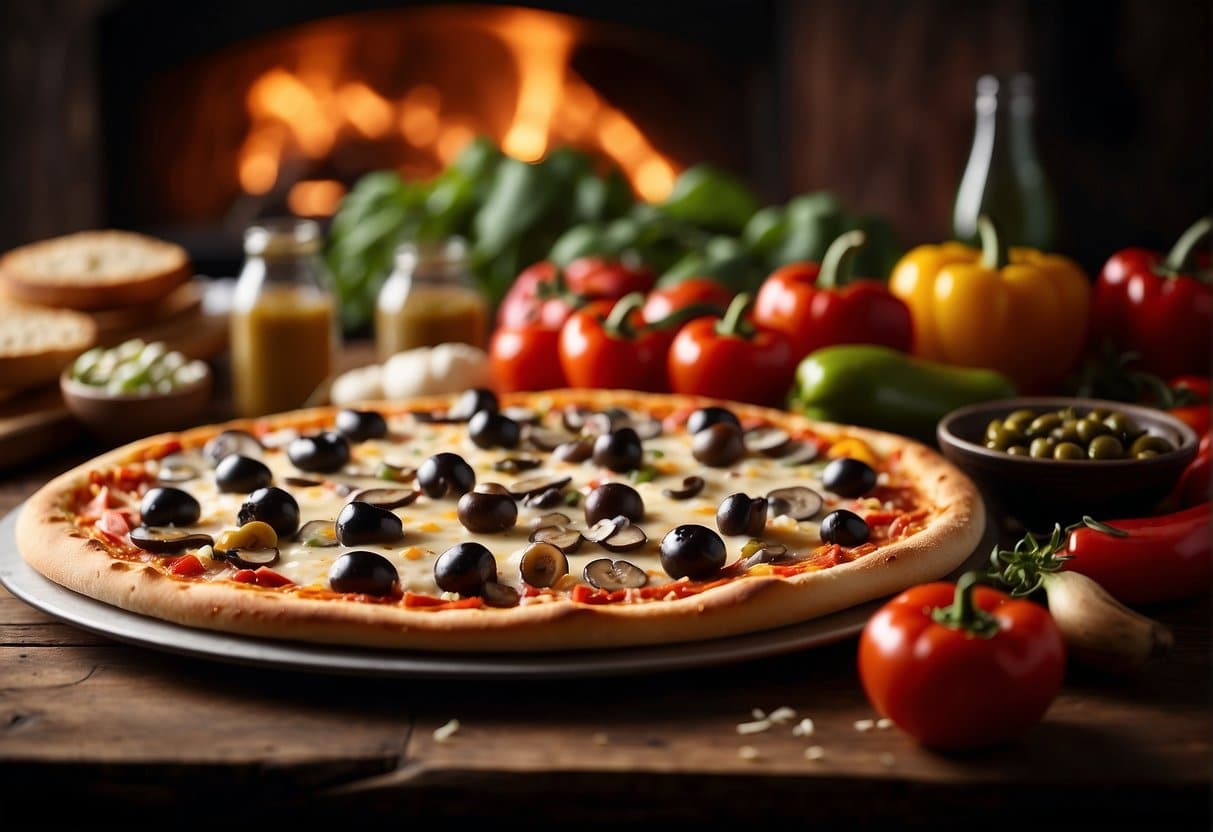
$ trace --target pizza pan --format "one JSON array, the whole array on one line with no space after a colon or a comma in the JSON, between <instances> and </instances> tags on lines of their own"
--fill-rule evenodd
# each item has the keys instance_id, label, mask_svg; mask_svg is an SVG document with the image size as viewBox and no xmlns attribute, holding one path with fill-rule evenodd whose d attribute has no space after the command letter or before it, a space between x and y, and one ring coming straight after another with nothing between
<instances>
[{"instance_id":1,"label":"pizza pan","mask_svg":"<svg viewBox=\"0 0 1213 832\"><path fill-rule=\"evenodd\" d=\"M117 608L67 589L46 579L24 561L18 552L15 531L18 507L0 520L0 583L13 595L58 620L123 643L208 660L293 671L360 676L453 679L509 679L566 678L646 674L693 669L770 657L830 644L856 636L882 601L875 601L805 623L751 634L673 645L632 648L520 654L439 653L321 645L253 638L181 626ZM988 523L981 543L956 573L983 566L995 539L994 523Z\"/></svg>"}]
</instances>

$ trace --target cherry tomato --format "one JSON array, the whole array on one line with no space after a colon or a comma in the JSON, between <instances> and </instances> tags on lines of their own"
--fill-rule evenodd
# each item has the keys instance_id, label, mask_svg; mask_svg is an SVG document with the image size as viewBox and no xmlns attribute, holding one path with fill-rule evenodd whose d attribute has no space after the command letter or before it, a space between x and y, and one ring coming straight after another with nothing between
<instances>
[{"instance_id":1,"label":"cherry tomato","mask_svg":"<svg viewBox=\"0 0 1213 832\"><path fill-rule=\"evenodd\" d=\"M1039 721L1057 696L1064 678L1066 653L1062 634L1046 609L1036 602L1014 598L994 588L975 585L976 573L966 573L957 583L933 582L910 588L882 606L865 625L859 640L858 669L865 692L874 708L925 746L953 750L982 747L1013 740Z\"/></svg>"},{"instance_id":2,"label":"cherry tomato","mask_svg":"<svg viewBox=\"0 0 1213 832\"><path fill-rule=\"evenodd\" d=\"M558 350L559 363L570 386L582 388L627 389L649 392L664 392L667 388L665 358L670 339L667 333L645 328L639 311L644 295L638 291L615 302L606 300L594 301L572 314L560 331Z\"/></svg>"},{"instance_id":3,"label":"cherry tomato","mask_svg":"<svg viewBox=\"0 0 1213 832\"><path fill-rule=\"evenodd\" d=\"M655 288L648 293L641 313L645 321L652 323L663 321L676 312L689 311L685 314L722 316L734 296L731 291L720 283L708 278L690 278L670 286Z\"/></svg>"},{"instance_id":4,"label":"cherry tomato","mask_svg":"<svg viewBox=\"0 0 1213 832\"><path fill-rule=\"evenodd\" d=\"M493 385L498 392L531 391L554 389L566 386L565 376L556 357L560 336L560 330L533 325L516 328L497 328L491 337L488 350Z\"/></svg>"},{"instance_id":5,"label":"cherry tomato","mask_svg":"<svg viewBox=\"0 0 1213 832\"><path fill-rule=\"evenodd\" d=\"M720 398L769 406L780 405L790 389L796 366L790 342L781 332L754 326L744 313L750 302L749 295L741 294L734 299L724 317L703 317L687 322L675 335L669 347L667 363L671 390L676 393Z\"/></svg>"}]
</instances>

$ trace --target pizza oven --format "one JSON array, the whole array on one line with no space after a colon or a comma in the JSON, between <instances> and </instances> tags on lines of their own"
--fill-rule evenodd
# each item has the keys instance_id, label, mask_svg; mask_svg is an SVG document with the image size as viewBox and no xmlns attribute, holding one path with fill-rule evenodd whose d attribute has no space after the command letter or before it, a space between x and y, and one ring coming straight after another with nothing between
<instances>
[{"instance_id":1,"label":"pizza oven","mask_svg":"<svg viewBox=\"0 0 1213 832\"><path fill-rule=\"evenodd\" d=\"M692 4L559 0L424 3L377 0L272 0L166 4L149 0L63 0L42 4L6 4L0 12L0 51L8 59L0 91L10 129L1 134L8 199L0 207L0 248L79 228L111 225L143 230L185 243L207 272L231 274L239 258L238 232L251 219L280 212L326 217L361 174L389 167L414 178L434 175L475 135L488 135L514 157L533 159L566 142L620 166L639 195L660 200L684 166L705 160L739 173L772 203L812 189L831 189L856 210L887 215L907 245L949 236L951 205L973 138L974 83L984 73L1030 72L1037 82L1037 149L1062 204L1064 247L1090 269L1123 244L1165 245L1209 205L1209 6L1193 0L1159 6L1143 0L1118 0L1098 6L1000 0L974 5L922 0L705 0Z\"/></svg>"}]
</instances>

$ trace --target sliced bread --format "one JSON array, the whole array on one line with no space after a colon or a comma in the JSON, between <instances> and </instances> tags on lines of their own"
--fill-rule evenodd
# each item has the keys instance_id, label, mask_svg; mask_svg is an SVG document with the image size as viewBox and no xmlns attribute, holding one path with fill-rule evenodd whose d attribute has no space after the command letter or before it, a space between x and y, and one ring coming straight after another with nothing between
<instances>
[{"instance_id":1,"label":"sliced bread","mask_svg":"<svg viewBox=\"0 0 1213 832\"><path fill-rule=\"evenodd\" d=\"M97 336L96 324L87 315L71 310L51 308L0 300L0 388L15 389L28 388L52 382L79 354L95 344Z\"/></svg>"},{"instance_id":2,"label":"sliced bread","mask_svg":"<svg viewBox=\"0 0 1213 832\"><path fill-rule=\"evenodd\" d=\"M188 254L181 246L134 232L114 230L80 232L33 243L13 249L0 258L0 280L9 296L19 301L47 306L83 310L108 309L152 302L163 297L190 278L192 270Z\"/></svg>"}]
</instances>

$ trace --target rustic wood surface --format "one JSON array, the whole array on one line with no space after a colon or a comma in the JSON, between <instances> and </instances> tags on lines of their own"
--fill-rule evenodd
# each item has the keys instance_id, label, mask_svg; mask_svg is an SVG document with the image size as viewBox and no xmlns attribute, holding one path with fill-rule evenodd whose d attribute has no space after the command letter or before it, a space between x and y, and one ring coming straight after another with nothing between
<instances>
[{"instance_id":1,"label":"rustic wood surface","mask_svg":"<svg viewBox=\"0 0 1213 832\"><path fill-rule=\"evenodd\" d=\"M1209 603L1207 598L1149 611L1175 629L1175 653L1128 678L1109 678L1074 669L1044 722L1007 747L962 755L941 755L919 748L896 728L857 731L855 721L875 718L855 673L855 639L783 656L707 669L582 680L464 681L356 678L240 666L124 645L58 622L0 589L0 807L42 812L65 796L111 820L159 818L233 823L231 812L279 820L366 817L497 821L530 816L604 829L625 822L736 822L757 819L915 828L994 817L992 811L1040 821L1170 821L1173 829L1210 827ZM44 481L98 451L86 438L58 456L8 473L0 484L0 515L13 509ZM794 708L797 718L762 733L740 736L736 725L780 707ZM813 737L795 737L791 727L803 716L815 721ZM433 732L453 718L461 724L454 736L440 743ZM825 750L819 761L805 757L811 744ZM756 759L742 759L742 745L757 749Z\"/></svg>"}]
</instances>

